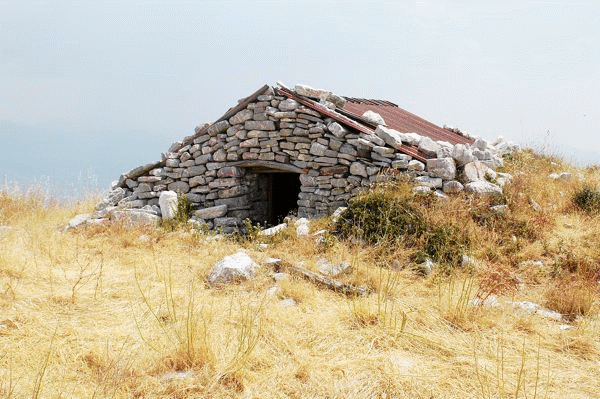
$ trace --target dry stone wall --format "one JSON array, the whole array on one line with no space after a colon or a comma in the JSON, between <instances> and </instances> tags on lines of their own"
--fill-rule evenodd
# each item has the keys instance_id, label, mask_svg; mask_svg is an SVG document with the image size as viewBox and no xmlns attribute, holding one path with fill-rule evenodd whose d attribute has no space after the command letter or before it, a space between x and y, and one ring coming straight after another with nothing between
<instances>
[{"instance_id":1,"label":"dry stone wall","mask_svg":"<svg viewBox=\"0 0 600 399\"><path fill-rule=\"evenodd\" d=\"M283 95L269 86L264 91L228 118L196 128L195 134L171 145L160 161L136 168L124 174L109 194L97 207L97 217L105 217L117 210L134 208L160 217L159 197L166 192L185 192L194 210L192 219L208 223L209 227L232 231L246 218L259 222L266 221L269 204L269 187L265 170L274 170L297 173L294 178L300 179L297 206L299 217L316 217L333 213L338 207L346 205L349 199L381 178L382 170L411 174L421 192L436 190L439 194L460 192L472 183L481 181L501 163L500 154L513 148L502 140L492 145L478 138L472 146L437 142L414 133L401 133L380 125L373 134L362 133ZM333 110L343 105L343 99L323 90L308 91L306 86L297 86L296 93L319 100ZM418 146L421 152L433 157L424 163L398 151L402 143ZM380 116L372 112L364 117L385 124Z\"/></svg>"}]
</instances>

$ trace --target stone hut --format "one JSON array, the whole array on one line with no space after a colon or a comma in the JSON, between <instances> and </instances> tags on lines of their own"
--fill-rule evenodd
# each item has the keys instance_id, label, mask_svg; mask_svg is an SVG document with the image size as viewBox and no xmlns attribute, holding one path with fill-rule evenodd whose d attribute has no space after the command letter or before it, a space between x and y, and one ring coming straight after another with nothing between
<instances>
[{"instance_id":1,"label":"stone hut","mask_svg":"<svg viewBox=\"0 0 600 399\"><path fill-rule=\"evenodd\" d=\"M98 213L106 215L112 212L125 210L161 214L159 199L164 192L177 191L186 194L194 210L192 218L232 232L245 219L269 225L276 224L291 211L296 210L299 217L316 217L329 214L376 181L383 173L409 173L425 191L454 192L462 190L463 186L457 179L467 163L481 161L475 173L481 173L481 167L494 167L502 161L484 140L476 140L456 130L437 126L386 101L337 96L326 90L297 85L292 90L279 83L274 87L266 85L242 100L213 123L197 127L194 134L172 144L159 161L138 167L122 175L108 196L97 207Z\"/></svg>"}]
</instances>

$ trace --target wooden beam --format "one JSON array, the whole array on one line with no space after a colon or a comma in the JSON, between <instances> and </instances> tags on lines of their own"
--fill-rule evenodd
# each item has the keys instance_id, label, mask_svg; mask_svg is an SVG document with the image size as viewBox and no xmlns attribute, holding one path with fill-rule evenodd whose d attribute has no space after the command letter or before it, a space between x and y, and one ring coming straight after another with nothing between
<instances>
[{"instance_id":1,"label":"wooden beam","mask_svg":"<svg viewBox=\"0 0 600 399\"><path fill-rule=\"evenodd\" d=\"M292 266L294 265L283 265L289 272L300 276L317 285L323 286L334 291L350 296L365 296L371 293L370 289L366 287L359 287L349 284L343 283L339 281L331 279L319 273L314 272L303 267L299 265Z\"/></svg>"}]
</instances>

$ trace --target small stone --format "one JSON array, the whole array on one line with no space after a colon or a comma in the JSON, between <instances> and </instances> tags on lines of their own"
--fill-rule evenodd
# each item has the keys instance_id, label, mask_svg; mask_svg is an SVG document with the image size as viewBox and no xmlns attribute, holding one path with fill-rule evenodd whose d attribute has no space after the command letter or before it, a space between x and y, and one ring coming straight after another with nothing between
<instances>
[{"instance_id":1,"label":"small stone","mask_svg":"<svg viewBox=\"0 0 600 399\"><path fill-rule=\"evenodd\" d=\"M414 195L428 195L432 193L431 187L423 186L415 186L412 191Z\"/></svg>"},{"instance_id":2,"label":"small stone","mask_svg":"<svg viewBox=\"0 0 600 399\"><path fill-rule=\"evenodd\" d=\"M187 182L183 181L176 181L167 185L167 187L169 191L180 192L186 194L189 190L189 186Z\"/></svg>"},{"instance_id":3,"label":"small stone","mask_svg":"<svg viewBox=\"0 0 600 399\"><path fill-rule=\"evenodd\" d=\"M439 152L441 148L439 144L428 137L422 137L419 143L418 147L420 151L432 157L437 157L438 150Z\"/></svg>"},{"instance_id":4,"label":"small stone","mask_svg":"<svg viewBox=\"0 0 600 399\"><path fill-rule=\"evenodd\" d=\"M436 266L434 262L429 258L428 258L422 263L417 265L416 270L425 276L427 276L433 272Z\"/></svg>"},{"instance_id":5,"label":"small stone","mask_svg":"<svg viewBox=\"0 0 600 399\"><path fill-rule=\"evenodd\" d=\"M465 184L465 192L470 194L483 195L493 193L502 193L502 189L498 186L489 182L481 180Z\"/></svg>"},{"instance_id":6,"label":"small stone","mask_svg":"<svg viewBox=\"0 0 600 399\"><path fill-rule=\"evenodd\" d=\"M296 228L296 232L297 236L301 237L302 236L308 236L310 232L310 223L308 219L304 218L299 218L301 219L296 220L295 224Z\"/></svg>"},{"instance_id":7,"label":"small stone","mask_svg":"<svg viewBox=\"0 0 600 399\"><path fill-rule=\"evenodd\" d=\"M415 183L420 186L423 186L433 188L442 188L443 181L442 178L425 176L419 176L414 179Z\"/></svg>"},{"instance_id":8,"label":"small stone","mask_svg":"<svg viewBox=\"0 0 600 399\"><path fill-rule=\"evenodd\" d=\"M280 301L279 305L286 308L289 307L293 307L297 305L296 301L295 300L291 298L287 298Z\"/></svg>"},{"instance_id":9,"label":"small stone","mask_svg":"<svg viewBox=\"0 0 600 399\"><path fill-rule=\"evenodd\" d=\"M382 116L373 111L369 110L364 113L363 112L362 118L363 118L372 123L376 125L386 125L386 123Z\"/></svg>"},{"instance_id":10,"label":"small stone","mask_svg":"<svg viewBox=\"0 0 600 399\"><path fill-rule=\"evenodd\" d=\"M384 140L385 143L396 149L400 149L403 140L401 139L405 136L403 134L393 129L381 125L376 128L375 133L377 136Z\"/></svg>"},{"instance_id":11,"label":"small stone","mask_svg":"<svg viewBox=\"0 0 600 399\"><path fill-rule=\"evenodd\" d=\"M359 162L353 162L350 166L350 174L364 177L368 177L368 174L365 165Z\"/></svg>"},{"instance_id":12,"label":"small stone","mask_svg":"<svg viewBox=\"0 0 600 399\"><path fill-rule=\"evenodd\" d=\"M338 264L333 264L324 259L318 259L316 266L317 270L321 273L332 277L336 277L347 271L351 267L350 263L346 262L342 262Z\"/></svg>"},{"instance_id":13,"label":"small stone","mask_svg":"<svg viewBox=\"0 0 600 399\"><path fill-rule=\"evenodd\" d=\"M290 278L290 276L288 273L280 272L278 273L273 273L272 277L275 282L278 282L291 279Z\"/></svg>"},{"instance_id":14,"label":"small stone","mask_svg":"<svg viewBox=\"0 0 600 399\"><path fill-rule=\"evenodd\" d=\"M508 211L508 206L506 205L498 205L490 207L490 210L495 213L501 215L506 214Z\"/></svg>"},{"instance_id":15,"label":"small stone","mask_svg":"<svg viewBox=\"0 0 600 399\"><path fill-rule=\"evenodd\" d=\"M222 121L215 123L209 127L207 131L208 135L212 136L216 136L218 134L226 131L230 126L229 122L227 121Z\"/></svg>"},{"instance_id":16,"label":"small stone","mask_svg":"<svg viewBox=\"0 0 600 399\"><path fill-rule=\"evenodd\" d=\"M408 165L407 169L410 171L424 171L425 169L425 165L424 163L417 160L411 160L408 164Z\"/></svg>"},{"instance_id":17,"label":"small stone","mask_svg":"<svg viewBox=\"0 0 600 399\"><path fill-rule=\"evenodd\" d=\"M458 166L462 166L471 162L475 161L477 159L473 155L471 149L463 144L456 144L454 147L452 156Z\"/></svg>"},{"instance_id":18,"label":"small stone","mask_svg":"<svg viewBox=\"0 0 600 399\"><path fill-rule=\"evenodd\" d=\"M259 235L264 236L272 236L282 231L286 228L287 228L287 224L286 223L282 223L282 224L277 225L270 228L266 229L260 231Z\"/></svg>"},{"instance_id":19,"label":"small stone","mask_svg":"<svg viewBox=\"0 0 600 399\"><path fill-rule=\"evenodd\" d=\"M253 130L257 130L272 131L276 129L275 124L273 121L257 121L249 120L245 122L244 127L245 130L249 131Z\"/></svg>"},{"instance_id":20,"label":"small stone","mask_svg":"<svg viewBox=\"0 0 600 399\"><path fill-rule=\"evenodd\" d=\"M464 165L462 176L462 180L467 183L484 180L486 179L486 176L492 176L496 173L485 164L479 161L474 161Z\"/></svg>"},{"instance_id":21,"label":"small stone","mask_svg":"<svg viewBox=\"0 0 600 399\"><path fill-rule=\"evenodd\" d=\"M472 143L472 147L477 149L481 151L485 151L488 147L488 145L487 141L481 138L477 138L473 144Z\"/></svg>"},{"instance_id":22,"label":"small stone","mask_svg":"<svg viewBox=\"0 0 600 399\"><path fill-rule=\"evenodd\" d=\"M459 182L455 180L450 180L452 181L447 181L443 183L443 192L447 194L456 194L461 192L464 190L464 186Z\"/></svg>"},{"instance_id":23,"label":"small stone","mask_svg":"<svg viewBox=\"0 0 600 399\"><path fill-rule=\"evenodd\" d=\"M260 251L264 251L268 249L269 247L269 245L265 243L260 243L258 244L258 248Z\"/></svg>"}]
</instances>

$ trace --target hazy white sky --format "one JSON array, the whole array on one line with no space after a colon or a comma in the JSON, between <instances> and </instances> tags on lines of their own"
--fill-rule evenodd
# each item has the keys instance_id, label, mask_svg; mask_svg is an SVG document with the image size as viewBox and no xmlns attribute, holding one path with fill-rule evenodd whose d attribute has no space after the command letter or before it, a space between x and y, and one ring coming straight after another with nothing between
<instances>
[{"instance_id":1,"label":"hazy white sky","mask_svg":"<svg viewBox=\"0 0 600 399\"><path fill-rule=\"evenodd\" d=\"M108 182L127 169L158 159L171 142L192 133L196 124L217 119L240 98L248 95L267 82L303 83L331 90L341 95L389 100L439 125L447 124L489 139L501 135L519 142L533 144L570 156L574 149L588 152L600 162L600 6L595 3L513 1L503 2L467 2L433 1L399 2L356 1L182 2L4 2L0 1L0 174L35 176L52 171L90 169Z\"/></svg>"}]
</instances>

